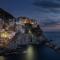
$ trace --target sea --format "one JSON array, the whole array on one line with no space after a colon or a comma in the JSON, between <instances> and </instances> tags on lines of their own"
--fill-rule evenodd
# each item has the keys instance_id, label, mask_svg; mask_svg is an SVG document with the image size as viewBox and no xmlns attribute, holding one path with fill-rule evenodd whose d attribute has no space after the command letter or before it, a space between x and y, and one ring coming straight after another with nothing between
<instances>
[{"instance_id":1,"label":"sea","mask_svg":"<svg viewBox=\"0 0 60 60\"><path fill-rule=\"evenodd\" d=\"M0 56L0 60L60 60L60 53L55 51L54 50L49 48L45 46L40 45L42 46L34 46L30 45L30 46L25 47L27 46L22 47L25 49L21 49L23 50L17 55L14 54L6 56ZM60 46L60 32L44 32L45 36L50 40L52 40L52 43L55 43L59 48Z\"/></svg>"},{"instance_id":2,"label":"sea","mask_svg":"<svg viewBox=\"0 0 60 60\"><path fill-rule=\"evenodd\" d=\"M60 31L55 31L57 32L54 31L52 32L44 32L45 36L50 40L52 40L52 42L56 44L56 45L60 47Z\"/></svg>"}]
</instances>

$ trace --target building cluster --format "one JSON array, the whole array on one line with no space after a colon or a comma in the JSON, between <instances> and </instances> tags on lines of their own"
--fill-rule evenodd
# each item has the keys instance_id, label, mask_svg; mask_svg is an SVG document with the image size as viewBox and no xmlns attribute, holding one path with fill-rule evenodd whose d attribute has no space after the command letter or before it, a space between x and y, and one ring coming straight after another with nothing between
<instances>
[{"instance_id":1,"label":"building cluster","mask_svg":"<svg viewBox=\"0 0 60 60\"><path fill-rule=\"evenodd\" d=\"M30 35L32 34L32 35L35 34L35 35L39 35L40 34L39 32L36 34L35 32L37 32L38 29L39 29L39 27L36 20L33 19L31 19L27 17L18 17L16 21L16 18L12 15L4 10L0 8L0 46L4 46L5 47L5 46L8 46L9 43L13 38L17 32L19 32L24 34L29 34ZM24 39L25 38L21 39L22 36L21 36L22 34L21 35L19 35L20 36L20 39L18 38L20 40L20 45L21 43L24 44L28 42L28 39ZM36 31L34 32L34 31ZM28 38L28 36L27 37ZM23 40L21 41L21 40ZM25 35L24 36L25 36ZM15 39L14 39L15 40ZM23 41L23 42L22 42Z\"/></svg>"},{"instance_id":2,"label":"building cluster","mask_svg":"<svg viewBox=\"0 0 60 60\"><path fill-rule=\"evenodd\" d=\"M15 48L21 45L25 45L34 44L40 44L41 42L41 44L53 49L56 50L60 51L60 48L57 48L57 46L53 44L50 43L50 42L45 36L40 28L40 27L37 21L33 19L31 19L27 17L18 17L16 21L16 18L9 13L4 10L0 8L0 47L13 48Z\"/></svg>"},{"instance_id":3,"label":"building cluster","mask_svg":"<svg viewBox=\"0 0 60 60\"><path fill-rule=\"evenodd\" d=\"M15 27L15 17L13 16L12 15L1 8L0 9L0 46L6 47L9 43L15 34L16 33L15 30L16 30Z\"/></svg>"}]
</instances>

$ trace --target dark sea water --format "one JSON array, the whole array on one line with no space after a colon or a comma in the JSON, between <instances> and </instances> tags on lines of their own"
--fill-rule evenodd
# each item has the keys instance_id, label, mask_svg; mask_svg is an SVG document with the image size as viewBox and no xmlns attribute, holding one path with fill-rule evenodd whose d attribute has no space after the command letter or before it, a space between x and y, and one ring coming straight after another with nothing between
<instances>
[{"instance_id":1,"label":"dark sea water","mask_svg":"<svg viewBox=\"0 0 60 60\"><path fill-rule=\"evenodd\" d=\"M56 45L60 47L60 32L45 32L46 37L50 40L52 40L52 42L56 44Z\"/></svg>"},{"instance_id":2,"label":"dark sea water","mask_svg":"<svg viewBox=\"0 0 60 60\"><path fill-rule=\"evenodd\" d=\"M60 53L56 52L53 50L47 47L39 45L40 46L36 46L31 45L27 46L22 47L25 49L22 49L18 55L14 55L14 54L3 57L1 55L0 60L60 60ZM60 46L60 32L45 32L46 37L50 40L54 40L52 42L57 44L57 46Z\"/></svg>"}]
</instances>

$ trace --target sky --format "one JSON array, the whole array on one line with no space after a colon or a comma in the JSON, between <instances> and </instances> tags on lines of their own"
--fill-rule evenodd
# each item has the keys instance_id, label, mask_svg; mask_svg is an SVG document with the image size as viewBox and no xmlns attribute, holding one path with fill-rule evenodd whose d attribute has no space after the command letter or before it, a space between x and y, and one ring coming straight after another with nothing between
<instances>
[{"instance_id":1,"label":"sky","mask_svg":"<svg viewBox=\"0 0 60 60\"><path fill-rule=\"evenodd\" d=\"M26 16L30 18L37 19L42 27L44 29L42 30L51 31L55 31L53 30L58 31L60 30L60 0L0 0L0 8L2 8L9 12L14 16L17 17L22 16Z\"/></svg>"}]
</instances>

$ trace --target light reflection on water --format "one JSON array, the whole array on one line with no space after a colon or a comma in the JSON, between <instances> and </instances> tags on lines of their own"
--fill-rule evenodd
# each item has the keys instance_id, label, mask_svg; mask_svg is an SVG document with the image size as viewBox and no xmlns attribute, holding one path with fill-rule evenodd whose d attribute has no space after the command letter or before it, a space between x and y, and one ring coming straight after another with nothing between
<instances>
[{"instance_id":1,"label":"light reflection on water","mask_svg":"<svg viewBox=\"0 0 60 60\"><path fill-rule=\"evenodd\" d=\"M22 51L20 51L18 55L14 55L14 54L13 55L8 55L8 56L6 56L6 57L5 56L4 57L1 56L0 58L0 60L5 60L5 58L6 58L6 60L60 60L60 53L59 54L53 50L44 46L33 46L33 45L25 46L23 47ZM5 58L4 58L5 57Z\"/></svg>"},{"instance_id":2,"label":"light reflection on water","mask_svg":"<svg viewBox=\"0 0 60 60\"><path fill-rule=\"evenodd\" d=\"M34 47L31 45L28 46L26 51L27 51L25 55L26 60L34 60L34 56L35 52L34 51Z\"/></svg>"},{"instance_id":3,"label":"light reflection on water","mask_svg":"<svg viewBox=\"0 0 60 60\"><path fill-rule=\"evenodd\" d=\"M2 55L2 58L0 60L36 60L36 55L37 57L36 52L37 47L36 49L36 47L32 45L27 45L29 46L22 47L25 49L22 49L21 53L20 51L18 55L13 55L15 54L11 55L5 56L5 59Z\"/></svg>"},{"instance_id":4,"label":"light reflection on water","mask_svg":"<svg viewBox=\"0 0 60 60\"><path fill-rule=\"evenodd\" d=\"M0 56L0 60L5 60L5 57L4 56Z\"/></svg>"}]
</instances>

